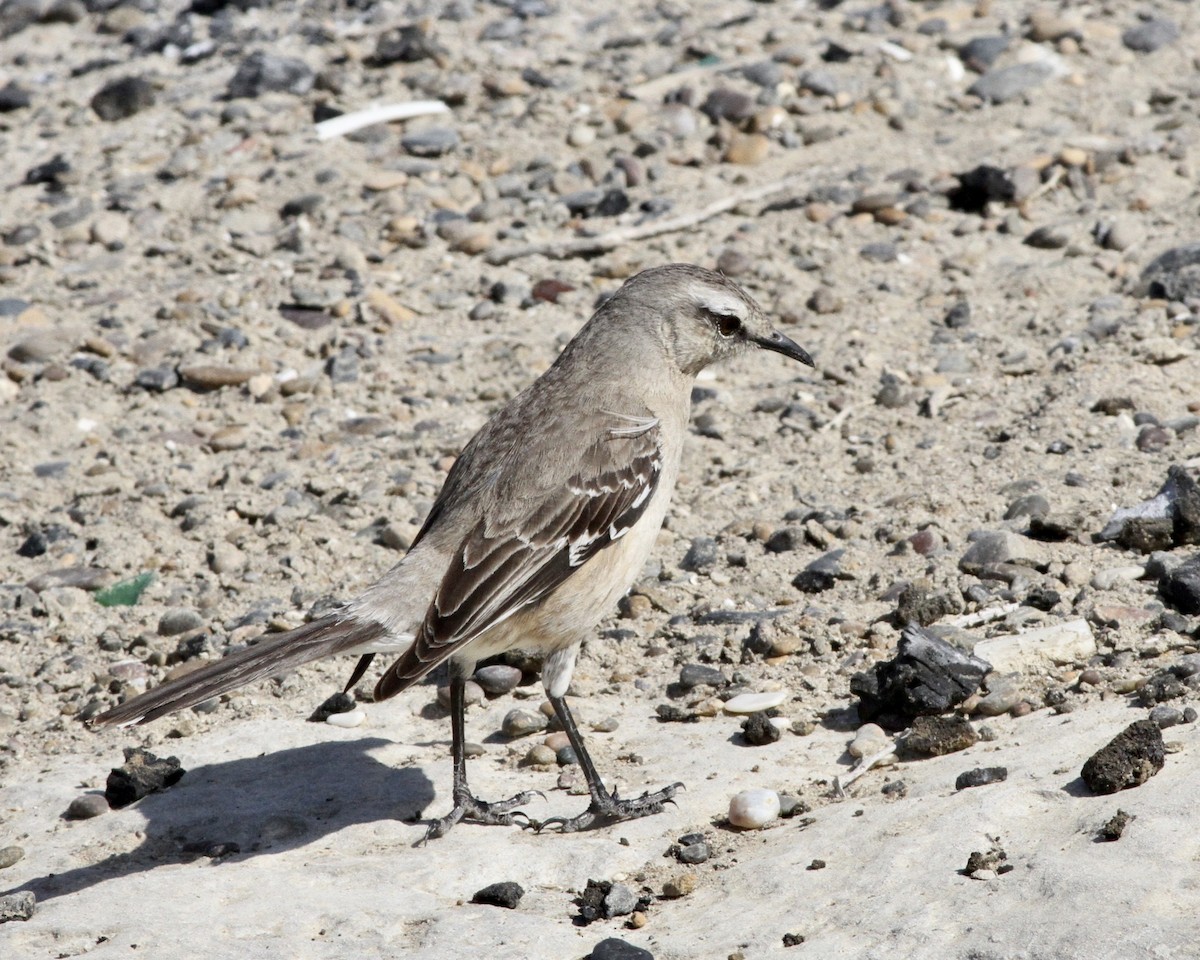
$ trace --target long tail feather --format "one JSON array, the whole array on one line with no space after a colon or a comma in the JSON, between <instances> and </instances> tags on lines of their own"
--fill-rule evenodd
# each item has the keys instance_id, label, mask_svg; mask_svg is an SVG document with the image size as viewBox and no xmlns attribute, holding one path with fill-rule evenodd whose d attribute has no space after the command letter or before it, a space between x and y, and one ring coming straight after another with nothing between
<instances>
[{"instance_id":1,"label":"long tail feather","mask_svg":"<svg viewBox=\"0 0 1200 960\"><path fill-rule=\"evenodd\" d=\"M270 637L251 647L208 664L182 677L141 694L89 720L88 726L128 725L145 723L263 678L292 670L308 662L330 655L347 652L381 638L387 631L379 623L351 618L341 618L336 613L282 634Z\"/></svg>"}]
</instances>

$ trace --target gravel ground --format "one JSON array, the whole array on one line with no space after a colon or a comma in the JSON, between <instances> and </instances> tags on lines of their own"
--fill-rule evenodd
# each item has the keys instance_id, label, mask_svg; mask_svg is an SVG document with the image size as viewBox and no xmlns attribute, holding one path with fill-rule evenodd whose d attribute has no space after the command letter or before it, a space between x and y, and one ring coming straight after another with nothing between
<instances>
[{"instance_id":1,"label":"gravel ground","mask_svg":"<svg viewBox=\"0 0 1200 960\"><path fill-rule=\"evenodd\" d=\"M1188 565L1200 536L1191 479L1200 463L1200 247L1196 233L1197 11L1187 3L638 3L581 7L538 0L426 3L11 0L0 4L0 150L7 172L0 212L0 779L20 861L0 869L0 890L35 889L69 914L71 898L42 880L99 852L39 856L39 830L67 843L58 815L135 743L187 759L236 720L255 718L247 757L329 728L284 735L344 681L351 663L323 663L138 732L91 735L78 720L168 674L344 601L404 554L460 447L497 407L544 369L601 298L639 269L675 260L719 268L745 286L818 363L815 372L760 354L702 377L679 489L652 564L585 653L572 692L596 736L597 761L639 792L677 779L669 738L741 739L721 702L740 692L784 691L782 740L712 755L724 798L747 786L792 792L810 811L850 809L830 798L831 773L860 723L850 678L894 654L904 621L915 618L996 667L960 711L1008 744L1054 749L1056 723L1073 722L1058 765L1073 772L1124 725L1150 716L1168 732L1167 772L1134 791L1178 805L1193 761L1200 573ZM570 892L623 871L660 895L661 848L645 850L532 878L554 949L586 954L604 936L625 937L662 957L690 956L688 927L662 917L681 903L728 903L726 873L697 868L699 892L659 902L634 932L616 922L568 948ZM406 815L445 805L447 728L430 684L390 713L368 709L370 737L393 742L388 762L429 773ZM871 938L830 940L828 956L873 956L869 941L946 956L1141 956L1115 933L1093 942L1077 920L1045 916L1041 944ZM541 703L529 663L517 690L471 709L468 732L501 774L494 790L555 789L557 768L523 762L540 738L499 734L507 710ZM448 111L319 140L313 123L376 104L431 100ZM757 901L713 956L782 950ZM654 827L673 838L726 814L712 787L682 796L679 822ZM1185 954L1200 901L1177 900L1158 946ZM501 857L512 832L466 827L447 849ZM40 907L19 942L33 956L65 955ZM473 890L432 891L417 910L446 919ZM881 808L914 801L879 792L891 772L872 771L854 787ZM1177 468L1158 511L1105 530L1114 512L1152 499ZM378 831L399 815L375 803L360 828ZM722 671L695 686L679 682L688 664ZM651 724L664 704L697 725ZM912 783L932 761L905 761L899 777ZM1099 869L1117 880L1136 868L1115 858ZM822 769L805 769L817 742L826 748ZM66 779L38 782L51 763Z\"/></svg>"}]
</instances>

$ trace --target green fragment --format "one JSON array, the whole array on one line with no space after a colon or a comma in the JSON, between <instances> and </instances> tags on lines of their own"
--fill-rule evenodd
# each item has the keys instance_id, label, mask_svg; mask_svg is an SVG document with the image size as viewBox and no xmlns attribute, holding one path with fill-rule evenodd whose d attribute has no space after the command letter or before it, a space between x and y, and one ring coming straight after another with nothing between
<instances>
[{"instance_id":1,"label":"green fragment","mask_svg":"<svg viewBox=\"0 0 1200 960\"><path fill-rule=\"evenodd\" d=\"M129 579L118 582L107 588L97 591L94 595L97 602L104 607L125 606L131 606L136 604L145 590L154 579L154 573L146 572Z\"/></svg>"}]
</instances>

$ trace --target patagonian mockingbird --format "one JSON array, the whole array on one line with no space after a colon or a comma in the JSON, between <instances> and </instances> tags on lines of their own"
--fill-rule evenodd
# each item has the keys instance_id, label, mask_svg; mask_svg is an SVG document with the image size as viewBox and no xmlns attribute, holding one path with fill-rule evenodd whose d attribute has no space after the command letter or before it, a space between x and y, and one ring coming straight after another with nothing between
<instances>
[{"instance_id":1,"label":"patagonian mockingbird","mask_svg":"<svg viewBox=\"0 0 1200 960\"><path fill-rule=\"evenodd\" d=\"M496 413L463 449L408 554L357 597L335 612L242 650L142 694L92 719L91 726L140 724L318 658L339 654L361 655L347 689L357 681L378 652L398 656L374 687L376 701L394 696L449 660L454 809L430 827L428 837L442 836L458 821L557 827L566 832L660 812L681 784L625 800L605 788L565 700L580 644L638 577L657 538L678 476L695 376L708 365L760 347L812 366L809 353L769 325L758 305L744 290L720 274L693 265L671 264L644 271L630 279L594 314L545 373ZM543 686L583 769L591 804L580 816L536 823L518 810L534 793L487 804L467 789L463 691L478 661L513 648L543 654Z\"/></svg>"}]
</instances>

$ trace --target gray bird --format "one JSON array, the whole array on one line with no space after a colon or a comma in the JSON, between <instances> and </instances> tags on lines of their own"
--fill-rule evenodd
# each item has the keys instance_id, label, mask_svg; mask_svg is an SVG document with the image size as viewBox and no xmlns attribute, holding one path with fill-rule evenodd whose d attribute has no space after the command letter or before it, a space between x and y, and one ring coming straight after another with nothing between
<instances>
[{"instance_id":1,"label":"gray bird","mask_svg":"<svg viewBox=\"0 0 1200 960\"><path fill-rule=\"evenodd\" d=\"M339 654L361 655L347 688L351 688L378 653L399 655L374 687L376 701L394 696L449 660L454 809L429 828L428 837L442 836L458 821L558 827L565 832L660 812L681 784L624 800L603 786L565 699L580 645L632 584L652 550L676 483L689 417L692 384L702 368L758 347L813 365L807 352L768 324L759 306L744 290L720 274L693 265L671 264L644 271L629 280L594 314L547 371L493 416L463 449L408 554L344 608L293 630L274 636L133 698L91 720L93 726L140 724L318 658ZM579 816L536 823L517 808L536 795L527 791L501 803L480 801L467 789L463 691L479 660L514 648L542 654L544 688L576 754L590 791L591 805Z\"/></svg>"}]
</instances>

